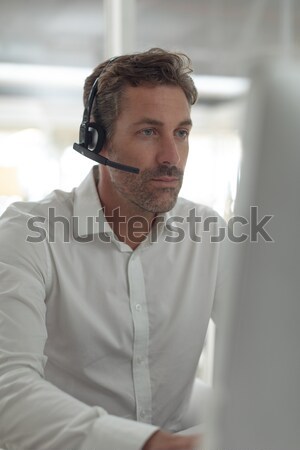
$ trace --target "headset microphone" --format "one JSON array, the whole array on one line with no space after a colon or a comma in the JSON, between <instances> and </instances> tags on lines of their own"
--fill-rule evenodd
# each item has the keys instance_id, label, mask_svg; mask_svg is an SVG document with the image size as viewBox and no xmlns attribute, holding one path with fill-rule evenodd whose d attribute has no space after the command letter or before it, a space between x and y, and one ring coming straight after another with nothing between
<instances>
[{"instance_id":1,"label":"headset microphone","mask_svg":"<svg viewBox=\"0 0 300 450\"><path fill-rule=\"evenodd\" d=\"M100 153L105 141L105 131L103 127L96 123L90 121L91 114L94 100L97 93L98 77L94 83L90 92L86 109L85 107L82 122L80 126L79 137L79 144L74 142L73 148L83 155L101 164L105 165L124 171L132 173L139 173L139 169L135 167L126 165L112 161L100 154Z\"/></svg>"}]
</instances>

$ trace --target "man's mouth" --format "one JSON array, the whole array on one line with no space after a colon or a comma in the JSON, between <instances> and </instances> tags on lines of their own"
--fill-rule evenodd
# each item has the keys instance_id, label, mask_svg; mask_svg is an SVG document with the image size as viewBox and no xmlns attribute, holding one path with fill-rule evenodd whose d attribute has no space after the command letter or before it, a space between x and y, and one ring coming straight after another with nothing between
<instances>
[{"instance_id":1,"label":"man's mouth","mask_svg":"<svg viewBox=\"0 0 300 450\"><path fill-rule=\"evenodd\" d=\"M166 187L175 187L177 186L179 182L179 178L176 177L162 176L161 177L153 178L151 180L154 184Z\"/></svg>"}]
</instances>

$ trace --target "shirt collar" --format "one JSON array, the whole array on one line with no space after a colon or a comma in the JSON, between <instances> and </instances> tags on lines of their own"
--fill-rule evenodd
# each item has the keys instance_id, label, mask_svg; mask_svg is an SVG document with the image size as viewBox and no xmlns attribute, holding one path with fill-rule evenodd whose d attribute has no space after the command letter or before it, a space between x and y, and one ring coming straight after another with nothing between
<instances>
[{"instance_id":1,"label":"shirt collar","mask_svg":"<svg viewBox=\"0 0 300 450\"><path fill-rule=\"evenodd\" d=\"M113 234L112 229L106 221L103 213L103 209L98 193L96 183L96 179L98 168L98 166L93 166L86 178L82 182L75 190L74 198L73 215L76 219L77 226L73 233L79 237L83 237L94 234L104 233Z\"/></svg>"}]
</instances>

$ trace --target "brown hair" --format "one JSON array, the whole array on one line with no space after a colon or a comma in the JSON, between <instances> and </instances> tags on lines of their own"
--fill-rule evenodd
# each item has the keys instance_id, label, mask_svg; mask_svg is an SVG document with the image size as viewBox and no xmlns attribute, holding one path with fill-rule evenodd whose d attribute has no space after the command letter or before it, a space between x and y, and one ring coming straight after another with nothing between
<instances>
[{"instance_id":1,"label":"brown hair","mask_svg":"<svg viewBox=\"0 0 300 450\"><path fill-rule=\"evenodd\" d=\"M95 121L104 127L108 140L112 137L115 122L120 113L122 94L126 85L134 86L147 85L172 85L180 87L184 92L190 105L194 104L197 99L197 91L193 81L189 74L192 72L190 59L185 54L179 53L173 53L157 48L153 48L145 52L128 55L123 55L106 61L98 65L91 74L85 81L83 98L85 107L87 105L88 97L94 81L98 78L98 89L96 98L94 102L92 114Z\"/></svg>"}]
</instances>

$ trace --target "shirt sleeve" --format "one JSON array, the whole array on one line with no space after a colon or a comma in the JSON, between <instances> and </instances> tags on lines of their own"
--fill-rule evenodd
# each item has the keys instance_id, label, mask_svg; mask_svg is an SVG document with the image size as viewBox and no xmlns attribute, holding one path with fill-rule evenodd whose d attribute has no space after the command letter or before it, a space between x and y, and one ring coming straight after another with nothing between
<instances>
[{"instance_id":1,"label":"shirt sleeve","mask_svg":"<svg viewBox=\"0 0 300 450\"><path fill-rule=\"evenodd\" d=\"M151 425L139 423L111 415L100 407L91 407L60 390L44 379L44 368L47 360L43 350L47 339L46 318L46 297L49 261L45 242L34 243L26 241L28 216L20 213L17 206L11 206L2 217L0 223L0 406L0 447L12 450L120 450L140 450L149 437L159 428Z\"/></svg>"}]
</instances>

